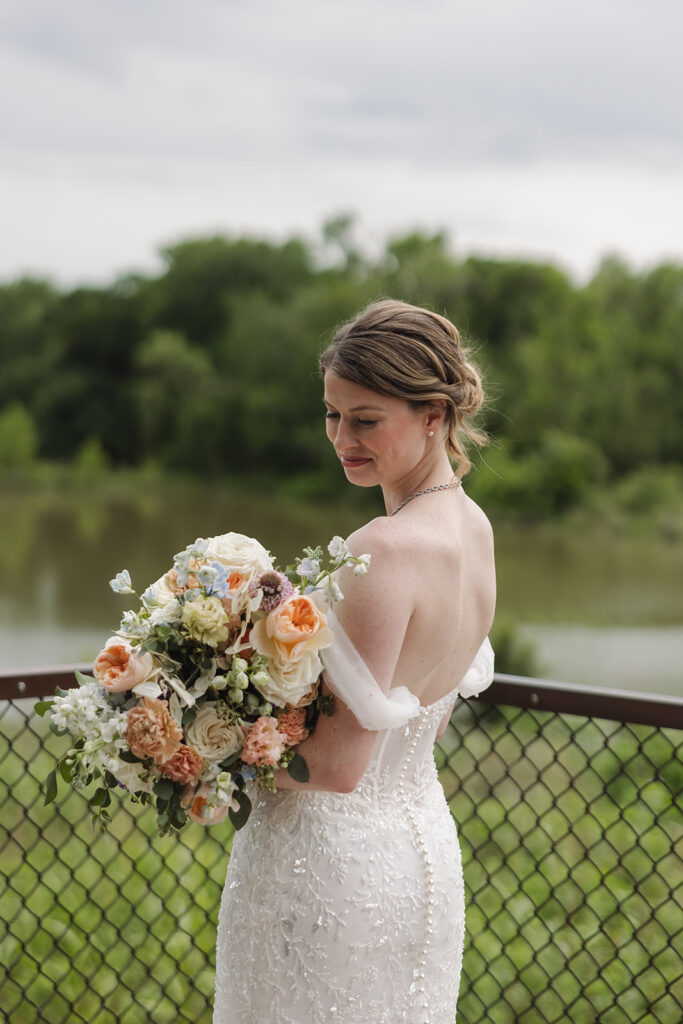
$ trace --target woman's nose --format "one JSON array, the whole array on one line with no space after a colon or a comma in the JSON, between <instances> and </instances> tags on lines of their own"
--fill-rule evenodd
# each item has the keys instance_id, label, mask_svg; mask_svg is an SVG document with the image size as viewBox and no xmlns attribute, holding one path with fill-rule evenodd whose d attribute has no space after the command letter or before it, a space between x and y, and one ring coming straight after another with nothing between
<instances>
[{"instance_id":1,"label":"woman's nose","mask_svg":"<svg viewBox=\"0 0 683 1024\"><path fill-rule=\"evenodd\" d=\"M355 443L355 435L353 431L353 425L347 419L339 418L335 439L335 447L342 452L345 448L350 447Z\"/></svg>"}]
</instances>

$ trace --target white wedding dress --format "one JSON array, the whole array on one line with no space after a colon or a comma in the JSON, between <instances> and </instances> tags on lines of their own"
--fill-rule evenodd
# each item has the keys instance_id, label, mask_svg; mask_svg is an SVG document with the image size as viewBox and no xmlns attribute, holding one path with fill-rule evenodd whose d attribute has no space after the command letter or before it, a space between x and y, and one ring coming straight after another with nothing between
<instances>
[{"instance_id":1,"label":"white wedding dress","mask_svg":"<svg viewBox=\"0 0 683 1024\"><path fill-rule=\"evenodd\" d=\"M426 707L405 687L396 687L385 697L332 612L329 618L335 637L334 646L321 652L328 687L351 707L363 726L378 730L371 760L355 791L347 794L301 790L266 793L248 783L254 806L247 825L235 836L220 911L217 948L214 1024L454 1024L461 968L465 912L462 867L456 827L437 776L432 750L438 726L454 697L475 695L490 683L493 673L493 653L487 638L464 679L450 693Z\"/></svg>"}]
</instances>

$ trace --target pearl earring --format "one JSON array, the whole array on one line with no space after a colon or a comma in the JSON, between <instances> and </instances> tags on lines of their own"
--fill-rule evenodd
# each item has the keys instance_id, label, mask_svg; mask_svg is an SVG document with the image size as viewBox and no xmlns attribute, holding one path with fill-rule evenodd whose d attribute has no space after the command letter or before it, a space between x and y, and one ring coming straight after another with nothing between
<instances>
[{"instance_id":1,"label":"pearl earring","mask_svg":"<svg viewBox=\"0 0 683 1024\"><path fill-rule=\"evenodd\" d=\"M434 431L432 430L431 429L428 433L428 436L432 437L434 435Z\"/></svg>"}]
</instances>

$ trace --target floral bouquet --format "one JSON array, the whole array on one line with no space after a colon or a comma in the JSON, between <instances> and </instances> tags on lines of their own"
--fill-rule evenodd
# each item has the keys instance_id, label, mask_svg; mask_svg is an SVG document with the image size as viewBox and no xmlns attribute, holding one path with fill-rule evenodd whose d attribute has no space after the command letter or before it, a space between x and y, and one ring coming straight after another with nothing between
<instances>
[{"instance_id":1,"label":"floral bouquet","mask_svg":"<svg viewBox=\"0 0 683 1024\"><path fill-rule=\"evenodd\" d=\"M75 742L47 778L46 804L56 799L58 775L78 789L99 783L89 800L94 821L108 822L112 789L123 788L139 803L155 802L160 833L182 828L188 818L212 824L228 815L237 830L246 823L252 806L244 785L254 778L262 789L275 790L275 770L285 767L298 782L308 781L308 767L296 747L314 727L320 712L331 714L333 698L320 695L319 680L322 666L318 652L333 641L325 613L330 603L343 597L332 573L348 563L359 576L367 573L370 555L352 556L343 538L335 537L328 546L329 562L324 569L322 548L309 549L282 573L258 540L232 533L208 539L198 539L174 557L173 567L139 596L126 569L109 582L114 592L138 596L140 609L125 611L119 628L96 658L92 678L76 672L79 688L58 691L54 699L36 703L37 713L50 715L50 728L60 735L70 732Z\"/></svg>"}]
</instances>

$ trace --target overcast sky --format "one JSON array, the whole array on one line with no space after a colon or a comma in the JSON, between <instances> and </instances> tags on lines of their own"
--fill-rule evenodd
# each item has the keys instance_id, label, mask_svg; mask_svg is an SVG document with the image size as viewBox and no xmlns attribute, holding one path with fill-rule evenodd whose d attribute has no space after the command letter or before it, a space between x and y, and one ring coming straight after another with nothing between
<instances>
[{"instance_id":1,"label":"overcast sky","mask_svg":"<svg viewBox=\"0 0 683 1024\"><path fill-rule=\"evenodd\" d=\"M540 0L218 0L5 0L0 9L0 279L36 272L66 283L104 281L130 270L155 270L159 246L188 236L248 232L278 238L295 231L313 237L326 217L341 211L357 212L360 239L370 246L411 229L446 230L456 252L548 258L585 278L605 253L618 252L638 268L665 259L683 260L683 4L678 0L576 0L562 5Z\"/></svg>"}]
</instances>

